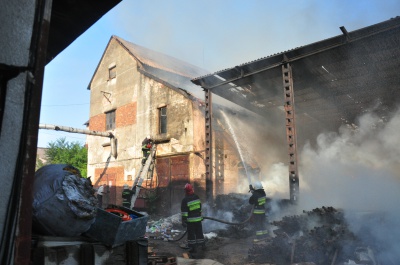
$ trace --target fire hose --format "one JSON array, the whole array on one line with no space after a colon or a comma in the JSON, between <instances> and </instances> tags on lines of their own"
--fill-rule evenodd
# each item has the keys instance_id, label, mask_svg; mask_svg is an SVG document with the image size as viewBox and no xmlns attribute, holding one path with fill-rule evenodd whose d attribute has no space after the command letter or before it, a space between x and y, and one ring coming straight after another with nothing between
<instances>
[{"instance_id":1,"label":"fire hose","mask_svg":"<svg viewBox=\"0 0 400 265\"><path fill-rule=\"evenodd\" d=\"M238 223L230 222L223 220L211 217L204 216L203 219L206 219L222 223L230 225L242 225L250 221L252 216L252 213L247 219L243 221ZM169 242L175 242L180 240L186 235L187 231L187 229L179 238L175 239L168 239ZM251 212L253 212L254 206L253 204L253 206L251 210Z\"/></svg>"}]
</instances>

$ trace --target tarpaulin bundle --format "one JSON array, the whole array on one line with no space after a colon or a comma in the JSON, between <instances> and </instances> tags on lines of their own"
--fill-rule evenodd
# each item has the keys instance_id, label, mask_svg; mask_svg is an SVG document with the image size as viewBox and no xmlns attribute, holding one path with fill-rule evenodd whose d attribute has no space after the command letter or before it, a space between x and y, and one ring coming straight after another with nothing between
<instances>
[{"instance_id":1,"label":"tarpaulin bundle","mask_svg":"<svg viewBox=\"0 0 400 265\"><path fill-rule=\"evenodd\" d=\"M64 164L53 164L44 166L35 173L35 178L33 188L33 226L34 232L45 235L60 236L78 236L87 231L95 220L97 208L97 201L93 187L90 180L82 177L79 170L70 165Z\"/></svg>"}]
</instances>

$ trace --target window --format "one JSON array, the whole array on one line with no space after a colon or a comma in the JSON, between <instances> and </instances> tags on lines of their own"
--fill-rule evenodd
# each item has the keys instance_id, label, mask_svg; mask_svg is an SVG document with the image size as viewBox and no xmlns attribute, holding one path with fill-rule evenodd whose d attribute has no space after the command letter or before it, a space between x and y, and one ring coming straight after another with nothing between
<instances>
[{"instance_id":1,"label":"window","mask_svg":"<svg viewBox=\"0 0 400 265\"><path fill-rule=\"evenodd\" d=\"M106 113L106 130L111 130L115 128L115 110L107 112Z\"/></svg>"},{"instance_id":2,"label":"window","mask_svg":"<svg viewBox=\"0 0 400 265\"><path fill-rule=\"evenodd\" d=\"M110 80L116 77L116 66L114 65L110 67L109 68L109 80Z\"/></svg>"},{"instance_id":3,"label":"window","mask_svg":"<svg viewBox=\"0 0 400 265\"><path fill-rule=\"evenodd\" d=\"M167 109L166 107L162 107L160 108L159 109L159 133L162 134L167 133Z\"/></svg>"}]
</instances>

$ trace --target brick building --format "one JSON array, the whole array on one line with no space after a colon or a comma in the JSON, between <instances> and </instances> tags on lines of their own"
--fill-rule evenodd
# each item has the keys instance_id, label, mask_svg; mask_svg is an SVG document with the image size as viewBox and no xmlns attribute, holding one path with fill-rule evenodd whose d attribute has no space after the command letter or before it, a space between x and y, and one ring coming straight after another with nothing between
<instances>
[{"instance_id":1,"label":"brick building","mask_svg":"<svg viewBox=\"0 0 400 265\"><path fill-rule=\"evenodd\" d=\"M135 206L156 207L166 214L179 212L179 205L183 195L183 187L186 182L191 182L201 197L205 197L205 167L204 163L205 133L204 103L193 94L203 95L200 88L191 83L191 79L207 73L203 70L179 60L126 41L119 37L112 36L93 75L88 88L91 94L89 129L97 131L110 131L117 139L117 157L111 156L111 145L107 138L87 136L88 154L88 173L96 187L104 183L109 185L110 192L107 199L109 203L122 205L121 192L123 184L132 186L141 164L142 155L141 146L142 140L148 135L164 143L157 145L156 164L153 178L144 183L153 193L143 191ZM216 124L214 134L216 163L213 189L212 194L232 192L236 191L241 163L228 132Z\"/></svg>"}]
</instances>

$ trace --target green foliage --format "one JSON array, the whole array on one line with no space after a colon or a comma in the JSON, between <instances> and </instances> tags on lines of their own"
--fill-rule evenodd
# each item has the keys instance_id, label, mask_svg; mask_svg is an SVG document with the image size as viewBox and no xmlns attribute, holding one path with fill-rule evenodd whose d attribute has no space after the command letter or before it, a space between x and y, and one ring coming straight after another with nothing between
<instances>
[{"instance_id":1,"label":"green foliage","mask_svg":"<svg viewBox=\"0 0 400 265\"><path fill-rule=\"evenodd\" d=\"M80 170L82 177L87 177L87 148L78 142L67 142L65 138L60 138L55 141L48 144L46 152L47 164L69 164Z\"/></svg>"}]
</instances>

